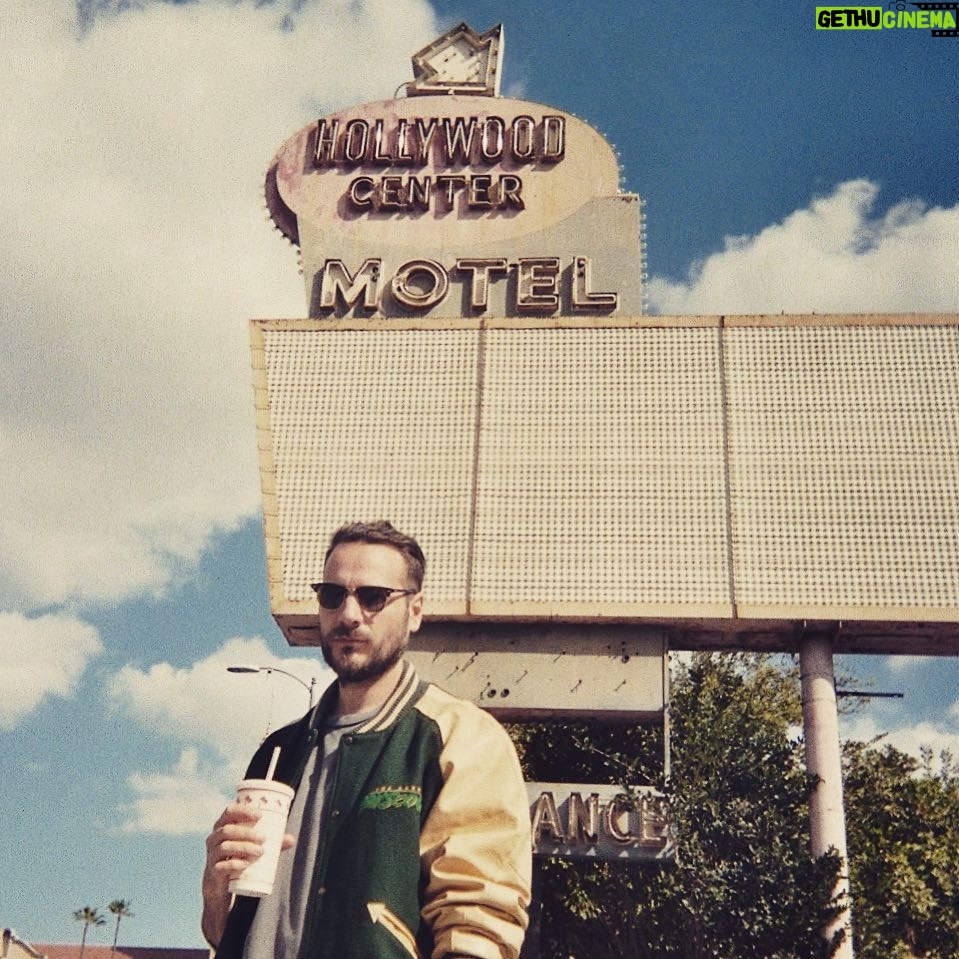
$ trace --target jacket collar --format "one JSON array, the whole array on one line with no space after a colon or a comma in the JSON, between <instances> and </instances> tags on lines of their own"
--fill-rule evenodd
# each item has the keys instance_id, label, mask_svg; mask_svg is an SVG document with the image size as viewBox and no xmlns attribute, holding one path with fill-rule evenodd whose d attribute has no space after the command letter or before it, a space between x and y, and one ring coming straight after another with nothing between
<instances>
[{"instance_id":1,"label":"jacket collar","mask_svg":"<svg viewBox=\"0 0 959 959\"><path fill-rule=\"evenodd\" d=\"M416 698L420 685L419 677L411 664L403 659L401 673L396 685L386 700L374 715L355 729L358 734L384 731L395 722L404 708ZM322 717L331 713L335 706L338 694L338 683L333 683L324 693L314 711L310 724L313 728L319 725Z\"/></svg>"}]
</instances>

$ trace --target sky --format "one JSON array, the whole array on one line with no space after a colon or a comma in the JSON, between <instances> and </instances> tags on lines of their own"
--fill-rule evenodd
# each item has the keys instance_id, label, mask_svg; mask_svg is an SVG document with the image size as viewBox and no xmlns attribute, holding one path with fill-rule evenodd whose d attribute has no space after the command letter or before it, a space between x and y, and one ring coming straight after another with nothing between
<instances>
[{"instance_id":1,"label":"sky","mask_svg":"<svg viewBox=\"0 0 959 959\"><path fill-rule=\"evenodd\" d=\"M660 314L788 312L959 312L959 127L954 118L959 39L933 39L926 30L816 31L813 3L755 0L731 4L468 0L5 0L0 11L3 176L0 180L0 371L0 923L30 942L80 942L73 910L127 898L134 914L121 928L121 944L200 947L198 888L207 834L261 736L306 710L310 679L324 687L330 676L316 660L287 647L268 612L249 364L248 319L305 315L295 250L271 227L262 198L262 177L275 150L294 132L333 109L389 97L411 77L410 55L461 19L481 31L505 24L504 94L567 110L595 126L620 152L624 188L646 200L650 307ZM956 659L842 657L837 669L877 691L902 692L902 699L875 699L843 723L844 736L882 740L917 755L923 746L959 752L959 666ZM289 674L228 675L235 663L273 667ZM112 942L110 925L90 931L91 943Z\"/></svg>"}]
</instances>

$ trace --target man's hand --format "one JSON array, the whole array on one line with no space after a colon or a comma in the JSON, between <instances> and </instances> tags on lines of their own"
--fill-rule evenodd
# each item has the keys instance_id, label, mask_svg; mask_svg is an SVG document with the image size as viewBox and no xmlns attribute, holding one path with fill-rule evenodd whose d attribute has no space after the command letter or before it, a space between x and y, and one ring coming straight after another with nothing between
<instances>
[{"instance_id":1,"label":"man's hand","mask_svg":"<svg viewBox=\"0 0 959 959\"><path fill-rule=\"evenodd\" d=\"M224 810L206 840L206 862L202 880L203 911L201 924L203 933L212 947L218 945L223 933L231 904L231 895L228 888L231 880L240 876L246 867L262 855L264 838L256 827L260 815L248 807L233 803ZM290 849L295 839L287 833L283 839L282 849Z\"/></svg>"}]
</instances>

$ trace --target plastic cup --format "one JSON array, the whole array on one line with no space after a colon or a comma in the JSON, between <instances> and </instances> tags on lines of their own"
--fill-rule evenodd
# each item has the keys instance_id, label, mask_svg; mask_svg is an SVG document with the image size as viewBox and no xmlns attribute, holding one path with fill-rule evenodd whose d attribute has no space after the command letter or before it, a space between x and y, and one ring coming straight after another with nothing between
<instances>
[{"instance_id":1,"label":"plastic cup","mask_svg":"<svg viewBox=\"0 0 959 959\"><path fill-rule=\"evenodd\" d=\"M294 790L284 783L271 780L252 779L241 781L237 787L237 802L261 814L257 828L265 837L262 855L247 866L238 878L231 880L228 888L232 894L260 898L267 896L272 892L278 860Z\"/></svg>"}]
</instances>

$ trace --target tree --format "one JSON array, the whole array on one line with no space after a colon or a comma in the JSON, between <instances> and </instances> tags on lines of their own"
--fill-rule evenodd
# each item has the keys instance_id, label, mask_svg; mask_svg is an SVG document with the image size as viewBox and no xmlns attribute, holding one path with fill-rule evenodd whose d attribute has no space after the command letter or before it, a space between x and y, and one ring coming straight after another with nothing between
<instances>
[{"instance_id":1,"label":"tree","mask_svg":"<svg viewBox=\"0 0 959 959\"><path fill-rule=\"evenodd\" d=\"M820 929L836 909L831 899L840 863L834 854L812 860L809 853L808 800L812 784L805 773L801 740L791 732L802 719L796 668L769 657L695 654L675 675L671 697L672 769L669 781L664 779L662 730L620 725L534 725L517 727L514 732L528 779L658 786L668 795L678 850L675 864L545 862L537 867L542 916L540 949L544 959L651 959L678 955L687 959L817 959L830 953Z\"/></svg>"},{"instance_id":2,"label":"tree","mask_svg":"<svg viewBox=\"0 0 959 959\"><path fill-rule=\"evenodd\" d=\"M877 741L869 743L848 742L844 748L845 799L854 921L859 959L903 959L910 956L943 959L959 956L959 768L949 753L942 753L938 770L934 770L931 751L924 750L921 761Z\"/></svg>"},{"instance_id":3,"label":"tree","mask_svg":"<svg viewBox=\"0 0 959 959\"><path fill-rule=\"evenodd\" d=\"M117 946L120 923L123 917L128 917L132 918L133 914L130 910L131 901L119 899L109 903L108 907L108 911L116 917L116 921L111 956L115 953Z\"/></svg>"},{"instance_id":4,"label":"tree","mask_svg":"<svg viewBox=\"0 0 959 959\"><path fill-rule=\"evenodd\" d=\"M73 919L84 923L81 942L80 959L83 959L87 934L88 930L91 925L100 926L104 925L106 921L97 909L86 906L78 910L73 913Z\"/></svg>"}]
</instances>

